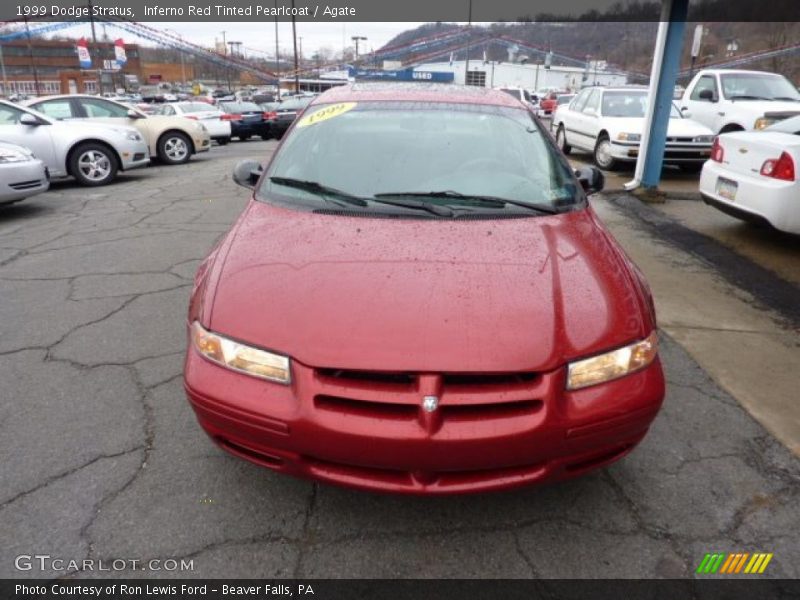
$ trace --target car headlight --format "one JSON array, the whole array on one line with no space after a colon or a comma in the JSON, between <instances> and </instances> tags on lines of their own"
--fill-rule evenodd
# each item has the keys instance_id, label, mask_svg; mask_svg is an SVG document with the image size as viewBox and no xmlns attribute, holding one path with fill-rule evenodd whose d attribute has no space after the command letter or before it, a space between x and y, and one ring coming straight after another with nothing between
<instances>
[{"instance_id":1,"label":"car headlight","mask_svg":"<svg viewBox=\"0 0 800 600\"><path fill-rule=\"evenodd\" d=\"M615 350L589 358L573 362L568 364L567 389L572 390L583 388L616 379L642 369L651 364L657 355L657 334L654 330L648 337L643 340Z\"/></svg>"},{"instance_id":2,"label":"car headlight","mask_svg":"<svg viewBox=\"0 0 800 600\"><path fill-rule=\"evenodd\" d=\"M204 329L196 320L192 325L191 332L192 343L194 347L201 355L210 360L225 367L253 376L289 385L291 381L289 358L284 356L242 344L226 338Z\"/></svg>"},{"instance_id":3,"label":"car headlight","mask_svg":"<svg viewBox=\"0 0 800 600\"><path fill-rule=\"evenodd\" d=\"M755 120L754 127L755 130L761 130L775 123L776 119L764 117L761 117Z\"/></svg>"},{"instance_id":4,"label":"car headlight","mask_svg":"<svg viewBox=\"0 0 800 600\"><path fill-rule=\"evenodd\" d=\"M128 130L129 129L112 128L112 130L119 134L123 136L127 139L133 141L141 141L142 139L141 135L137 132Z\"/></svg>"},{"instance_id":5,"label":"car headlight","mask_svg":"<svg viewBox=\"0 0 800 600\"><path fill-rule=\"evenodd\" d=\"M713 143L714 136L712 135L700 135L702 136L697 136L694 138L694 142L697 143Z\"/></svg>"},{"instance_id":6,"label":"car headlight","mask_svg":"<svg viewBox=\"0 0 800 600\"><path fill-rule=\"evenodd\" d=\"M635 133L629 133L623 132L618 134L617 139L621 141L638 142L641 140L641 134Z\"/></svg>"},{"instance_id":7,"label":"car headlight","mask_svg":"<svg viewBox=\"0 0 800 600\"><path fill-rule=\"evenodd\" d=\"M32 154L26 154L21 151L14 150L10 149L0 149L0 163L4 164L11 163L26 162L32 158Z\"/></svg>"}]
</instances>

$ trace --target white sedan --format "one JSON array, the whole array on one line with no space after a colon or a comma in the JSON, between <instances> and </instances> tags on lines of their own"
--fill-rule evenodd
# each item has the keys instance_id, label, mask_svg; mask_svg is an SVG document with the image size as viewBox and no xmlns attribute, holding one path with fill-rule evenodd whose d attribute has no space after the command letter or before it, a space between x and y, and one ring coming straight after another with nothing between
<instances>
[{"instance_id":1,"label":"white sedan","mask_svg":"<svg viewBox=\"0 0 800 600\"><path fill-rule=\"evenodd\" d=\"M711 158L703 167L700 181L699 190L706 203L734 217L753 222L765 222L782 231L796 234L800 234L800 151L800 117L794 117L777 123L761 131L735 132L720 135L714 142Z\"/></svg>"},{"instance_id":2,"label":"white sedan","mask_svg":"<svg viewBox=\"0 0 800 600\"><path fill-rule=\"evenodd\" d=\"M0 205L13 203L43 192L49 188L49 174L47 168L41 160L35 157L29 149L13 144L0 142Z\"/></svg>"},{"instance_id":3,"label":"white sedan","mask_svg":"<svg viewBox=\"0 0 800 600\"><path fill-rule=\"evenodd\" d=\"M557 144L566 155L574 148L593 153L595 162L601 169L612 170L622 163L634 163L638 157L648 100L647 89L630 87L614 88L593 87L584 89L577 94L568 105L558 106L553 117L552 128L556 133ZM665 148L664 163L677 165L688 172L700 172L703 163L710 155L713 133L705 126L682 115L676 106L672 103Z\"/></svg>"},{"instance_id":4,"label":"white sedan","mask_svg":"<svg viewBox=\"0 0 800 600\"><path fill-rule=\"evenodd\" d=\"M170 116L181 116L202 123L207 129L211 139L223 146L231 141L231 124L227 114L215 106L201 101L186 101L163 104L159 105L155 110L154 114Z\"/></svg>"}]
</instances>

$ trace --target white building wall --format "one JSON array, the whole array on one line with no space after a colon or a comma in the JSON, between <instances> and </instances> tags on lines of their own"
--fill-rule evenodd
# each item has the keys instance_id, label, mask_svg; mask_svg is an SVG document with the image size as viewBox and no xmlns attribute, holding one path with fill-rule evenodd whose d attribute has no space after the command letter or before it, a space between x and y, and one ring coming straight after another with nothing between
<instances>
[{"instance_id":1,"label":"white building wall","mask_svg":"<svg viewBox=\"0 0 800 600\"><path fill-rule=\"evenodd\" d=\"M599 85L614 86L627 84L627 77L623 74L600 71L586 71L580 68L555 66L546 70L543 65L510 63L489 61L485 64L482 59L470 60L469 67L470 72L483 71L486 77L486 87L520 87L530 90L563 89L576 90L587 85ZM454 61L451 66L449 62L427 63L415 67L414 71L447 72L454 72L454 83L463 85L465 81L465 61ZM587 81L583 81L584 74L588 75Z\"/></svg>"}]
</instances>

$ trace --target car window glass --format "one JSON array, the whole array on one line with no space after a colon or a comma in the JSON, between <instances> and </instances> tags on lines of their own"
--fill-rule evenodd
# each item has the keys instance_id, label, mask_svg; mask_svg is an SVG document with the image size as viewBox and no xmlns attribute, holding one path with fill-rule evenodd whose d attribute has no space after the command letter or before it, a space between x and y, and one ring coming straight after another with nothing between
<instances>
[{"instance_id":1,"label":"car window glass","mask_svg":"<svg viewBox=\"0 0 800 600\"><path fill-rule=\"evenodd\" d=\"M19 119L24 112L20 110L0 103L0 124L4 125L19 124Z\"/></svg>"},{"instance_id":2,"label":"car window glass","mask_svg":"<svg viewBox=\"0 0 800 600\"><path fill-rule=\"evenodd\" d=\"M190 103L179 105L183 113L210 112L216 110L213 106L203 103L198 102L196 103Z\"/></svg>"},{"instance_id":3,"label":"car window glass","mask_svg":"<svg viewBox=\"0 0 800 600\"><path fill-rule=\"evenodd\" d=\"M254 112L260 112L261 110L259 106L253 103L243 102L239 103L221 103L220 106L227 112L231 113Z\"/></svg>"},{"instance_id":4,"label":"car window glass","mask_svg":"<svg viewBox=\"0 0 800 600\"><path fill-rule=\"evenodd\" d=\"M763 73L732 73L721 75L722 89L725 98L734 98L738 96L755 98L772 99L800 100L800 94L786 78L780 75Z\"/></svg>"},{"instance_id":5,"label":"car window glass","mask_svg":"<svg viewBox=\"0 0 800 600\"><path fill-rule=\"evenodd\" d=\"M800 116L786 119L778 122L766 128L766 131L773 131L787 133L796 135L800 135Z\"/></svg>"},{"instance_id":6,"label":"car window glass","mask_svg":"<svg viewBox=\"0 0 800 600\"><path fill-rule=\"evenodd\" d=\"M582 90L576 97L573 102L570 106L570 109L578 112L582 110L587 100L589 95L592 90Z\"/></svg>"},{"instance_id":7,"label":"car window glass","mask_svg":"<svg viewBox=\"0 0 800 600\"><path fill-rule=\"evenodd\" d=\"M268 175L314 181L360 196L384 193L448 190L463 194L480 194L529 202L574 203L576 191L568 165L562 161L528 111L522 108L492 107L437 103L417 104L409 111L409 103L362 103L345 113L306 126L296 127L283 143L282 149L273 161ZM263 192L308 201L320 198L308 192L267 183ZM323 105L312 110L325 110Z\"/></svg>"},{"instance_id":8,"label":"car window glass","mask_svg":"<svg viewBox=\"0 0 800 600\"><path fill-rule=\"evenodd\" d=\"M164 105L161 110L161 114L164 115L169 116L177 114L175 110L172 106L168 105Z\"/></svg>"},{"instance_id":9,"label":"car window glass","mask_svg":"<svg viewBox=\"0 0 800 600\"><path fill-rule=\"evenodd\" d=\"M601 93L597 90L592 90L582 110L583 113L592 113L597 114L599 111L600 99Z\"/></svg>"},{"instance_id":10,"label":"car window glass","mask_svg":"<svg viewBox=\"0 0 800 600\"><path fill-rule=\"evenodd\" d=\"M73 114L70 100L65 98L65 99L47 101L36 105L36 110L50 117L57 119L65 119L72 118L76 115Z\"/></svg>"},{"instance_id":11,"label":"car window glass","mask_svg":"<svg viewBox=\"0 0 800 600\"><path fill-rule=\"evenodd\" d=\"M714 76L706 75L699 79L693 90L690 98L693 100L702 100L700 97L700 92L704 90L711 90L715 99L717 96L716 84Z\"/></svg>"},{"instance_id":12,"label":"car window glass","mask_svg":"<svg viewBox=\"0 0 800 600\"><path fill-rule=\"evenodd\" d=\"M81 99L80 102L89 118L127 118L127 112L129 110L124 107L111 102L104 101L99 99Z\"/></svg>"}]
</instances>

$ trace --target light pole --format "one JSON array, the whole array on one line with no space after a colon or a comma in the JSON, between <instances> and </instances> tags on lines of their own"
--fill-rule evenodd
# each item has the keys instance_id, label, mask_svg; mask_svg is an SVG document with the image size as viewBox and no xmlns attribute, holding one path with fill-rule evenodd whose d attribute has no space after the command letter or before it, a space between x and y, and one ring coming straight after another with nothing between
<instances>
[{"instance_id":1,"label":"light pole","mask_svg":"<svg viewBox=\"0 0 800 600\"><path fill-rule=\"evenodd\" d=\"M292 28L293 38L294 60L295 82L295 92L299 93L300 89L299 88L299 74L298 53L296 29L295 6L294 0L292 0L291 4L292 10Z\"/></svg>"},{"instance_id":2,"label":"light pole","mask_svg":"<svg viewBox=\"0 0 800 600\"><path fill-rule=\"evenodd\" d=\"M361 41L365 41L369 38L362 36L352 36L351 39L354 42L355 46L355 61L357 61L359 57L359 42Z\"/></svg>"},{"instance_id":3,"label":"light pole","mask_svg":"<svg viewBox=\"0 0 800 600\"><path fill-rule=\"evenodd\" d=\"M2 44L0 44L0 69L2 72L3 91L2 96L8 96L8 84L5 66L2 50Z\"/></svg>"},{"instance_id":4,"label":"light pole","mask_svg":"<svg viewBox=\"0 0 800 600\"><path fill-rule=\"evenodd\" d=\"M469 85L468 81L469 63L470 46L471 38L471 28L472 6L472 0L469 0L468 9L468 37L466 50L465 71L465 79L464 84Z\"/></svg>"},{"instance_id":5,"label":"light pole","mask_svg":"<svg viewBox=\"0 0 800 600\"><path fill-rule=\"evenodd\" d=\"M281 101L280 72L279 41L279 37L277 11L277 0L275 0L274 4L276 13L275 22L275 73L277 81L277 97L279 103Z\"/></svg>"}]
</instances>

